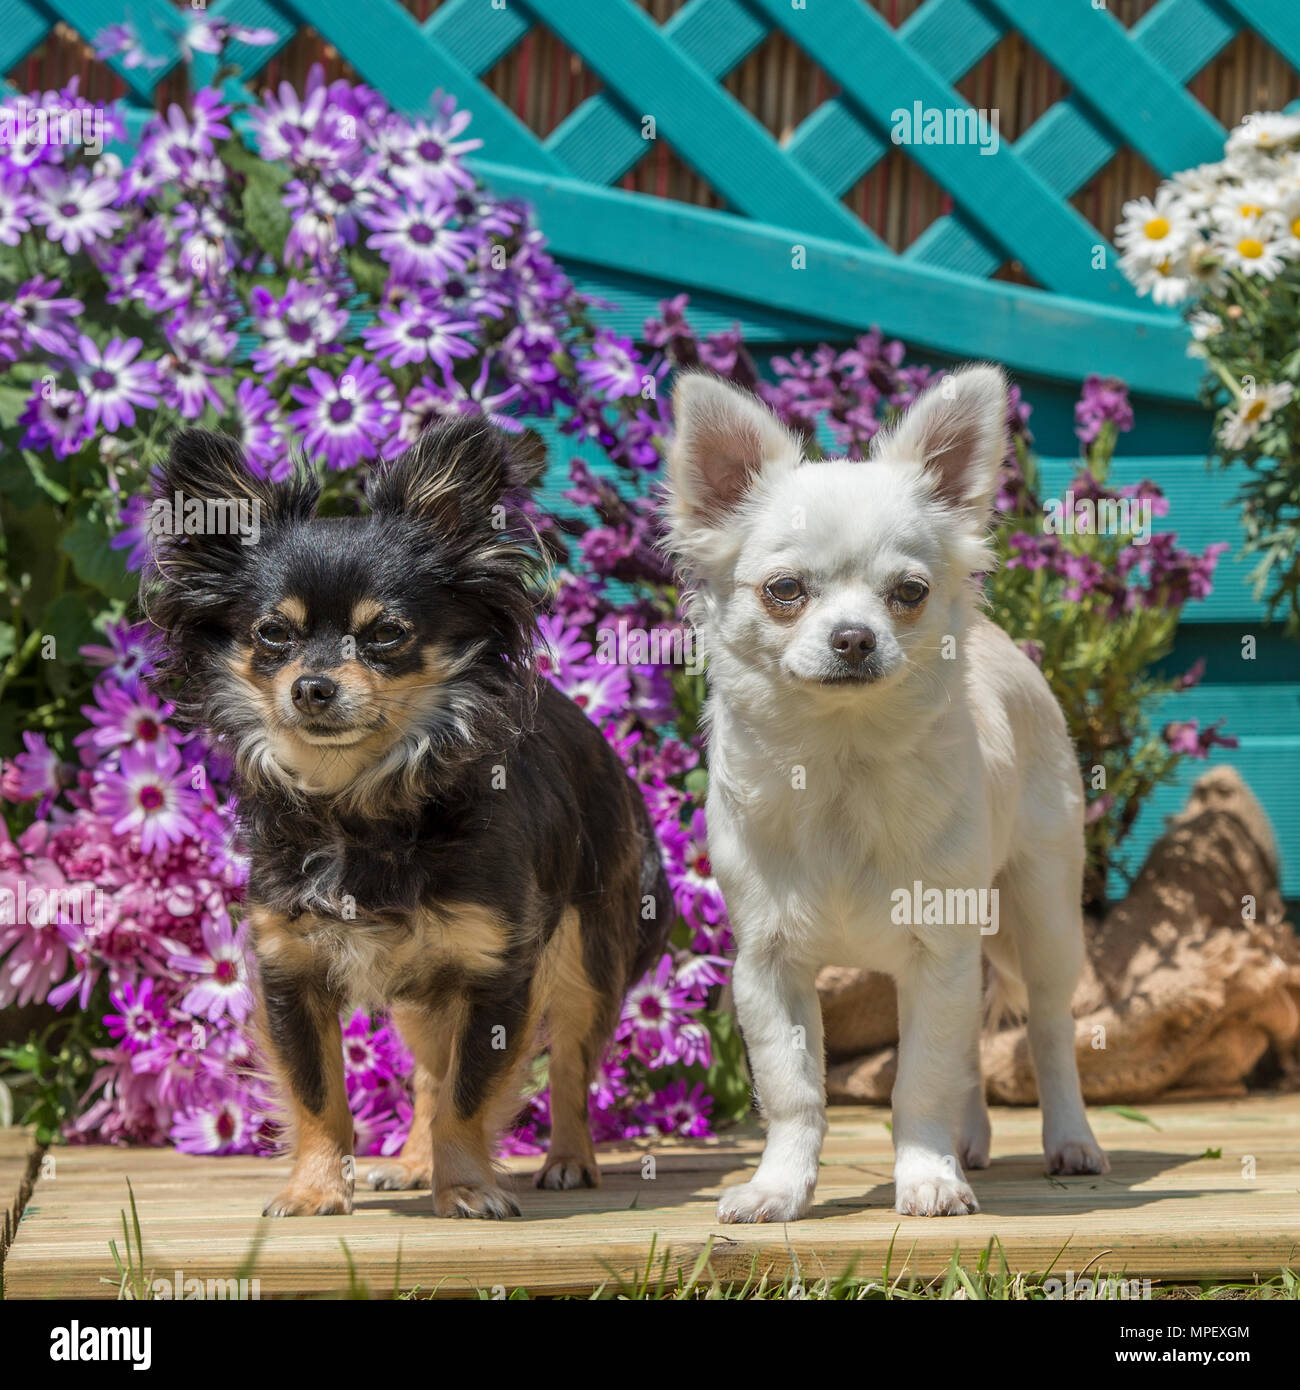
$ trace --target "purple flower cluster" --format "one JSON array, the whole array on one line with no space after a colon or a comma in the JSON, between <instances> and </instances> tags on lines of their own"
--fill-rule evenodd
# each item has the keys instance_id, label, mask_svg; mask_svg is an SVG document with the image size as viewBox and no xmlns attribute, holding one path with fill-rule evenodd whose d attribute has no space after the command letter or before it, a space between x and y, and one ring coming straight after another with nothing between
<instances>
[{"instance_id":1,"label":"purple flower cluster","mask_svg":"<svg viewBox=\"0 0 1300 1390\"><path fill-rule=\"evenodd\" d=\"M438 416L473 412L518 432L525 416L554 416L571 435L599 439L628 469L658 466L663 423L651 389L666 367L643 368L632 345L596 329L521 205L489 196L464 168L469 115L438 94L425 120L407 120L367 86L326 81L316 69L301 93L284 84L247 112L261 161L235 154L232 106L211 89L149 122L129 163L64 146L0 148L0 237L40 266L0 308L0 357L31 390L19 418L20 444L97 481L93 512L115 518L111 543L135 570L146 562L148 464L162 430L179 418L221 428L240 439L252 467L274 479L286 475L294 446L344 477L401 451ZM180 734L144 683L151 661L144 630L118 626L86 658L103 664L79 734L28 733L23 751L0 771L0 798L35 811L29 827L0 846L0 889L57 888L49 921L27 916L0 924L0 1001L70 1003L101 1021L98 1067L69 1137L114 1142L168 1142L199 1152L260 1152L273 1142L276 1121L249 1030L253 960L238 916L247 867L232 839L229 769L221 752ZM726 920L707 867L702 821L682 783L699 762L699 749L662 731L675 712L669 671L655 660L605 660L594 621L648 621L651 612L596 603L596 584L570 576L541 637L552 678L605 731L643 791L659 828L683 918L678 944L632 992L592 1097L600 1138L708 1130L712 1102L698 1082L713 1058L707 1008L725 974ZM385 1019L356 1015L344 1023L347 1076L359 1154L395 1151L410 1124L409 1058ZM669 579L648 503L603 483L608 517L581 539L578 561ZM513 1145L535 1148L548 1122L546 1090L530 1097ZM195 52L258 38L206 20L188 30ZM148 60L127 28L102 39L123 60ZM64 909L84 891L103 895L92 918ZM523 499L543 537L559 537L558 524ZM86 305L108 302L106 321L135 326L105 331ZM31 97L48 105L78 101L73 89Z\"/></svg>"},{"instance_id":2,"label":"purple flower cluster","mask_svg":"<svg viewBox=\"0 0 1300 1390\"><path fill-rule=\"evenodd\" d=\"M84 713L88 726L75 740L76 761L63 762L41 734L25 734L26 749L2 771L0 793L11 802L39 800L36 820L16 839L0 838L0 1005L48 1001L59 1009L101 1007L106 1036L85 1107L71 1124L68 1138L172 1144L194 1151L237 1152L267 1146L271 1130L270 1098L254 1076L247 1026L253 1003L244 928L232 926L231 909L241 898L247 867L235 850L223 763L198 738L182 736L168 722L171 709L144 686L154 656L145 628L110 625L107 646L83 648L83 657L104 668Z\"/></svg>"}]
</instances>

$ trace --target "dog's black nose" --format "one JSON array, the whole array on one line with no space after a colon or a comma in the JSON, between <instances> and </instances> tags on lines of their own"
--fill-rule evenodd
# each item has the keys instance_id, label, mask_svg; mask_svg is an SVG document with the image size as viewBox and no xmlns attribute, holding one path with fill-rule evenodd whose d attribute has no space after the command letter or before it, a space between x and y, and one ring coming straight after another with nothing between
<instances>
[{"instance_id":1,"label":"dog's black nose","mask_svg":"<svg viewBox=\"0 0 1300 1390\"><path fill-rule=\"evenodd\" d=\"M842 661L852 666L857 666L863 663L876 646L876 637L871 629L863 627L841 627L832 632L830 638L831 649Z\"/></svg>"},{"instance_id":2,"label":"dog's black nose","mask_svg":"<svg viewBox=\"0 0 1300 1390\"><path fill-rule=\"evenodd\" d=\"M321 710L329 703L336 693L336 684L325 675L304 675L296 679L291 686L291 697L294 705L301 711L310 712Z\"/></svg>"}]
</instances>

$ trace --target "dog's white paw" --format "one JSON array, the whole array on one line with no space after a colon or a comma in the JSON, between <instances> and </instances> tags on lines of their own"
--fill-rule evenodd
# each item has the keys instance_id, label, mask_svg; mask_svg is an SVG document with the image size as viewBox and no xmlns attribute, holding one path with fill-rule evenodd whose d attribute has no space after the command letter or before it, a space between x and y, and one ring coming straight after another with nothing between
<instances>
[{"instance_id":1,"label":"dog's white paw","mask_svg":"<svg viewBox=\"0 0 1300 1390\"><path fill-rule=\"evenodd\" d=\"M811 1194L751 1182L724 1189L718 1207L718 1219L724 1223L733 1224L795 1221L807 1216L812 1204Z\"/></svg>"},{"instance_id":2,"label":"dog's white paw","mask_svg":"<svg viewBox=\"0 0 1300 1390\"><path fill-rule=\"evenodd\" d=\"M936 1173L930 1175L918 1174L906 1179L896 1179L896 1193L895 1210L900 1214L918 1216L947 1216L962 1215L978 1212L979 1206L972 1189L963 1179L947 1173Z\"/></svg>"},{"instance_id":3,"label":"dog's white paw","mask_svg":"<svg viewBox=\"0 0 1300 1390\"><path fill-rule=\"evenodd\" d=\"M1110 1172L1109 1161L1104 1151L1090 1135L1083 1138L1060 1141L1045 1148L1045 1165L1048 1173L1054 1175L1103 1174Z\"/></svg>"}]
</instances>

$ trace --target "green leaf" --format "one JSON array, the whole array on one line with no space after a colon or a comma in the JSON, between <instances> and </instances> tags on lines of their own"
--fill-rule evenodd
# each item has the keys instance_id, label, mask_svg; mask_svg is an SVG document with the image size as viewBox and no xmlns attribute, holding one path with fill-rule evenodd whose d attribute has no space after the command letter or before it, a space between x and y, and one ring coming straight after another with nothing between
<instances>
[{"instance_id":1,"label":"green leaf","mask_svg":"<svg viewBox=\"0 0 1300 1390\"><path fill-rule=\"evenodd\" d=\"M44 634L55 639L55 654L43 663L47 668L47 677L58 671L66 673L68 667L78 664L78 647L95 642L98 636L90 609L84 597L75 593L64 593L53 600L46 608L42 617L41 629ZM51 683L52 688L70 683L60 679Z\"/></svg>"},{"instance_id":2,"label":"green leaf","mask_svg":"<svg viewBox=\"0 0 1300 1390\"><path fill-rule=\"evenodd\" d=\"M706 796L708 788L708 773L706 767L698 766L689 771L684 778L684 786L687 792L698 798Z\"/></svg>"},{"instance_id":3,"label":"green leaf","mask_svg":"<svg viewBox=\"0 0 1300 1390\"><path fill-rule=\"evenodd\" d=\"M12 448L8 439L0 443L0 493L10 505L21 510L33 508L43 501L45 496L27 462L26 451L19 449L16 443L17 431L10 433L13 441Z\"/></svg>"},{"instance_id":4,"label":"green leaf","mask_svg":"<svg viewBox=\"0 0 1300 1390\"><path fill-rule=\"evenodd\" d=\"M123 553L112 549L105 529L85 515L75 520L61 541L61 549L71 558L78 577L107 597L126 600L131 598L137 589L136 580L127 571Z\"/></svg>"},{"instance_id":5,"label":"green leaf","mask_svg":"<svg viewBox=\"0 0 1300 1390\"><path fill-rule=\"evenodd\" d=\"M381 300L389 278L389 269L384 263L353 249L347 255L346 259L349 271L361 292L373 300Z\"/></svg>"},{"instance_id":6,"label":"green leaf","mask_svg":"<svg viewBox=\"0 0 1300 1390\"><path fill-rule=\"evenodd\" d=\"M1102 1108L1107 1111L1132 1122L1146 1125L1158 1131L1160 1127L1148 1117L1139 1111L1130 1107L1120 1106L1108 1106Z\"/></svg>"},{"instance_id":7,"label":"green leaf","mask_svg":"<svg viewBox=\"0 0 1300 1390\"><path fill-rule=\"evenodd\" d=\"M290 214L281 201L280 189L276 180L257 173L250 173L242 198L242 203L247 229L261 247L278 262L282 262L285 242L291 226Z\"/></svg>"},{"instance_id":8,"label":"green leaf","mask_svg":"<svg viewBox=\"0 0 1300 1390\"><path fill-rule=\"evenodd\" d=\"M12 429L17 426L18 418L31 399L31 391L22 387L6 384L0 384L0 428Z\"/></svg>"}]
</instances>

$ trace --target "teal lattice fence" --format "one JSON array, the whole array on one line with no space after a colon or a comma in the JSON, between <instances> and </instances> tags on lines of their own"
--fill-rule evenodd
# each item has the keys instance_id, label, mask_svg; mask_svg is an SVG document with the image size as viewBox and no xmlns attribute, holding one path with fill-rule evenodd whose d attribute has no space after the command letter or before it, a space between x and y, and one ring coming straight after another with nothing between
<instances>
[{"instance_id":1,"label":"teal lattice fence","mask_svg":"<svg viewBox=\"0 0 1300 1390\"><path fill-rule=\"evenodd\" d=\"M1162 175L1220 156L1225 131L1185 85L1243 30L1250 30L1300 70L1300 7L1295 0L1161 0L1129 30L1091 0L930 0L895 30L863 0L689 0L661 27L631 0L447 0L423 24L394 0L214 0L207 12L275 32L276 44L233 51L242 81L255 86L258 72L308 25L397 106L415 113L440 86L474 112L473 133L485 141L477 171L496 188L530 200L553 248L582 288L614 302L609 324L635 336L659 297L687 289L705 328L739 320L752 342L841 340L874 323L935 359L978 357L1004 361L1041 409L1040 443L1064 456L1070 440L1062 406L1087 372L1115 373L1132 384L1143 425L1127 443L1120 481L1154 477L1171 497L1167 524L1194 545L1237 538L1232 475L1205 471L1206 419L1194 404L1199 373L1178 317L1137 299L1117 269L1115 250L1069 201L1125 146ZM1300 649L1265 628L1239 562L1227 556L1215 594L1181 628L1176 663L1207 657L1206 681L1179 702L1180 717L1226 718L1243 746L1230 755L1262 797L1282 837L1289 897L1300 897ZM1069 93L1017 139L986 154L966 143L909 144L907 153L951 198L953 207L900 254L892 251L840 200L887 153L896 110L962 110L967 104L953 87L1011 31L1019 33L1069 84ZM158 67L119 68L133 131L151 114L156 88L178 61L182 14L164 0L0 0L0 72L8 72L62 20L84 37L129 17ZM481 80L536 25L552 31L605 86L543 138L528 129ZM779 29L840 88L780 143L722 86L722 79ZM646 152L648 138L662 139L726 201L718 212L612 187ZM1182 795L1171 788L1146 813L1138 838L1147 842ZM991 278L1008 260L1019 261L1039 289ZM1065 459L1048 464L1049 485L1065 479ZM1242 636L1258 638L1256 659L1242 660ZM210 77L212 59L197 56L198 76Z\"/></svg>"}]
</instances>

